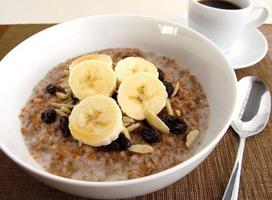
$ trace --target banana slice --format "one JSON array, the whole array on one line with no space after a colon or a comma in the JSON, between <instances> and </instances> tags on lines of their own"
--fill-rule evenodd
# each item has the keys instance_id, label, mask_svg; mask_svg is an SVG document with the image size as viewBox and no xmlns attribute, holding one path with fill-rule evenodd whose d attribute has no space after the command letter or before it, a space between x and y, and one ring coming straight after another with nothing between
<instances>
[{"instance_id":1,"label":"banana slice","mask_svg":"<svg viewBox=\"0 0 272 200\"><path fill-rule=\"evenodd\" d=\"M133 75L131 75L121 83L118 92L117 100L123 112L128 116L132 118L137 120L141 120L145 119L144 112L145 108L147 108L156 115L164 108L166 104L167 94L166 89L163 83L158 79L154 76L146 72L140 72Z\"/></svg>"},{"instance_id":2,"label":"banana slice","mask_svg":"<svg viewBox=\"0 0 272 200\"><path fill-rule=\"evenodd\" d=\"M122 115L121 111L115 100L109 97L101 95L93 95L95 96L88 97L83 100L78 104L74 108L69 118L69 128L73 137L78 140L84 143L95 147L109 144L113 141L117 139L121 131L123 130Z\"/></svg>"},{"instance_id":3,"label":"banana slice","mask_svg":"<svg viewBox=\"0 0 272 200\"><path fill-rule=\"evenodd\" d=\"M127 58L120 60L117 64L115 68L115 70L117 77L118 81L121 82L129 76L139 72L145 72L149 73L155 77L158 78L159 74L157 69L155 65L148 61L142 58L138 57L127 57Z\"/></svg>"},{"instance_id":4,"label":"banana slice","mask_svg":"<svg viewBox=\"0 0 272 200\"><path fill-rule=\"evenodd\" d=\"M88 54L83 56L82 56L76 59L70 64L69 68L70 70L80 63L87 60L98 60L104 62L109 65L112 69L112 61L111 57L105 54Z\"/></svg>"},{"instance_id":5,"label":"banana slice","mask_svg":"<svg viewBox=\"0 0 272 200\"><path fill-rule=\"evenodd\" d=\"M86 60L76 65L70 72L68 80L69 85L73 93L77 98L81 100L89 96L100 94L108 96L111 96L114 91L116 87L116 76L113 70L108 65L103 62L96 60Z\"/></svg>"}]
</instances>

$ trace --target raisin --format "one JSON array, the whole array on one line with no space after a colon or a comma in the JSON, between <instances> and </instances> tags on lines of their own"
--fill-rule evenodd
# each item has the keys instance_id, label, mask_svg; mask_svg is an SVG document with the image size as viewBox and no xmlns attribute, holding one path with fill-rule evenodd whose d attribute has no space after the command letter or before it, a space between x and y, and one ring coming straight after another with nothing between
<instances>
[{"instance_id":1,"label":"raisin","mask_svg":"<svg viewBox=\"0 0 272 200\"><path fill-rule=\"evenodd\" d=\"M163 82L166 88L167 94L168 92L168 97L169 97L173 94L174 88L170 82L166 81Z\"/></svg>"},{"instance_id":2,"label":"raisin","mask_svg":"<svg viewBox=\"0 0 272 200\"><path fill-rule=\"evenodd\" d=\"M125 150L131 146L131 141L122 133L121 133L116 141L120 146L121 148L121 150Z\"/></svg>"},{"instance_id":3,"label":"raisin","mask_svg":"<svg viewBox=\"0 0 272 200\"><path fill-rule=\"evenodd\" d=\"M55 122L57 115L56 111L53 109L47 109L49 110L45 110L41 115L41 117L42 121L48 124L50 124L54 122Z\"/></svg>"},{"instance_id":4,"label":"raisin","mask_svg":"<svg viewBox=\"0 0 272 200\"><path fill-rule=\"evenodd\" d=\"M144 127L145 126L150 127L150 126L146 119L142 120L144 121L140 121L142 122L142 127Z\"/></svg>"},{"instance_id":5,"label":"raisin","mask_svg":"<svg viewBox=\"0 0 272 200\"><path fill-rule=\"evenodd\" d=\"M110 151L120 151L121 149L120 145L115 141L114 141L108 145L107 145L103 148Z\"/></svg>"},{"instance_id":6,"label":"raisin","mask_svg":"<svg viewBox=\"0 0 272 200\"><path fill-rule=\"evenodd\" d=\"M58 89L55 85L51 84L49 84L46 88L46 92L50 94L55 94L56 93Z\"/></svg>"},{"instance_id":7,"label":"raisin","mask_svg":"<svg viewBox=\"0 0 272 200\"><path fill-rule=\"evenodd\" d=\"M160 79L163 83L164 79L164 74L162 70L158 68L159 77L159 81Z\"/></svg>"},{"instance_id":8,"label":"raisin","mask_svg":"<svg viewBox=\"0 0 272 200\"><path fill-rule=\"evenodd\" d=\"M62 133L63 137L69 137L67 136L71 135L70 130L68 124L69 126L69 121L67 116L61 116L59 119L59 127Z\"/></svg>"},{"instance_id":9,"label":"raisin","mask_svg":"<svg viewBox=\"0 0 272 200\"><path fill-rule=\"evenodd\" d=\"M188 126L187 125L184 120L183 120L178 117L170 115L166 115L168 116L163 117L163 119L162 119L167 126L169 127L170 131L171 132L177 134L182 134L186 132Z\"/></svg>"},{"instance_id":10,"label":"raisin","mask_svg":"<svg viewBox=\"0 0 272 200\"><path fill-rule=\"evenodd\" d=\"M150 144L152 143L156 143L161 141L162 139L161 134L156 130L151 127L143 126L142 130L141 135L144 141Z\"/></svg>"},{"instance_id":11,"label":"raisin","mask_svg":"<svg viewBox=\"0 0 272 200\"><path fill-rule=\"evenodd\" d=\"M114 141L110 144L105 146L105 149L113 151L120 151L125 150L131 146L131 141L127 138L126 137L123 133L120 133L119 137Z\"/></svg>"}]
</instances>

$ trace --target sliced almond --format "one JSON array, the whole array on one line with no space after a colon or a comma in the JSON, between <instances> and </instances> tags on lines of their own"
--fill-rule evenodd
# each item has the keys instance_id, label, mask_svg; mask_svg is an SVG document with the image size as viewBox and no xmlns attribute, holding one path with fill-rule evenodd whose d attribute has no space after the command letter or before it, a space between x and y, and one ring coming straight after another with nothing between
<instances>
[{"instance_id":1,"label":"sliced almond","mask_svg":"<svg viewBox=\"0 0 272 200\"><path fill-rule=\"evenodd\" d=\"M59 109L54 109L57 113L58 115L62 116L66 116L68 115Z\"/></svg>"},{"instance_id":2,"label":"sliced almond","mask_svg":"<svg viewBox=\"0 0 272 200\"><path fill-rule=\"evenodd\" d=\"M73 101L70 96L69 98L63 101L64 102L61 102L65 104L69 102L73 102Z\"/></svg>"},{"instance_id":3,"label":"sliced almond","mask_svg":"<svg viewBox=\"0 0 272 200\"><path fill-rule=\"evenodd\" d=\"M69 97L67 94L60 92L56 92L56 96L60 99L65 100Z\"/></svg>"},{"instance_id":4,"label":"sliced almond","mask_svg":"<svg viewBox=\"0 0 272 200\"><path fill-rule=\"evenodd\" d=\"M72 93L71 88L66 88L64 89L66 93Z\"/></svg>"},{"instance_id":5,"label":"sliced almond","mask_svg":"<svg viewBox=\"0 0 272 200\"><path fill-rule=\"evenodd\" d=\"M123 122L124 126L127 127L131 125L131 123L125 122Z\"/></svg>"},{"instance_id":6,"label":"sliced almond","mask_svg":"<svg viewBox=\"0 0 272 200\"><path fill-rule=\"evenodd\" d=\"M132 152L144 154L147 153L151 153L153 150L152 146L144 144L135 144L137 145L133 145L127 149Z\"/></svg>"},{"instance_id":7,"label":"sliced almond","mask_svg":"<svg viewBox=\"0 0 272 200\"><path fill-rule=\"evenodd\" d=\"M121 131L130 141L131 139L131 137L129 132L125 126L123 126L123 130Z\"/></svg>"},{"instance_id":8,"label":"sliced almond","mask_svg":"<svg viewBox=\"0 0 272 200\"><path fill-rule=\"evenodd\" d=\"M66 105L70 106L74 106L74 101L72 100L69 101L68 102L67 100Z\"/></svg>"},{"instance_id":9,"label":"sliced almond","mask_svg":"<svg viewBox=\"0 0 272 200\"><path fill-rule=\"evenodd\" d=\"M127 123L131 123L136 122L134 120L126 116L123 116L122 121L123 119L123 122Z\"/></svg>"},{"instance_id":10,"label":"sliced almond","mask_svg":"<svg viewBox=\"0 0 272 200\"><path fill-rule=\"evenodd\" d=\"M75 106L67 103L66 104L62 103L51 103L51 105L56 106L54 107L61 108L63 106L68 107L66 108L71 109Z\"/></svg>"},{"instance_id":11,"label":"sliced almond","mask_svg":"<svg viewBox=\"0 0 272 200\"><path fill-rule=\"evenodd\" d=\"M175 86L174 90L171 96L172 97L173 97L178 93L179 89L179 82L177 82Z\"/></svg>"},{"instance_id":12,"label":"sliced almond","mask_svg":"<svg viewBox=\"0 0 272 200\"><path fill-rule=\"evenodd\" d=\"M192 130L194 131L190 131L186 138L186 146L189 147L192 145L198 136L200 132L198 131L200 130Z\"/></svg>"},{"instance_id":13,"label":"sliced almond","mask_svg":"<svg viewBox=\"0 0 272 200\"><path fill-rule=\"evenodd\" d=\"M145 115L145 117L149 124L154 128L158 130L163 133L169 133L170 131L166 124L156 115L148 109L146 109L144 113Z\"/></svg>"},{"instance_id":14,"label":"sliced almond","mask_svg":"<svg viewBox=\"0 0 272 200\"><path fill-rule=\"evenodd\" d=\"M69 70L65 69L63 72L65 76L68 76L69 74Z\"/></svg>"},{"instance_id":15,"label":"sliced almond","mask_svg":"<svg viewBox=\"0 0 272 200\"><path fill-rule=\"evenodd\" d=\"M169 99L167 99L166 102L166 108L168 115L174 115L174 113L172 108L171 103Z\"/></svg>"},{"instance_id":16,"label":"sliced almond","mask_svg":"<svg viewBox=\"0 0 272 200\"><path fill-rule=\"evenodd\" d=\"M64 89L70 88L68 82L62 82L61 84L60 82L60 87Z\"/></svg>"},{"instance_id":17,"label":"sliced almond","mask_svg":"<svg viewBox=\"0 0 272 200\"><path fill-rule=\"evenodd\" d=\"M61 111L67 114L70 114L71 112L72 111L65 106L61 106L60 109Z\"/></svg>"},{"instance_id":18,"label":"sliced almond","mask_svg":"<svg viewBox=\"0 0 272 200\"><path fill-rule=\"evenodd\" d=\"M177 116L181 116L181 113L179 109L176 109L175 111Z\"/></svg>"},{"instance_id":19,"label":"sliced almond","mask_svg":"<svg viewBox=\"0 0 272 200\"><path fill-rule=\"evenodd\" d=\"M140 127L140 123L135 123L137 124L133 124L125 128L129 131L130 132L131 132L135 130L139 127Z\"/></svg>"}]
</instances>

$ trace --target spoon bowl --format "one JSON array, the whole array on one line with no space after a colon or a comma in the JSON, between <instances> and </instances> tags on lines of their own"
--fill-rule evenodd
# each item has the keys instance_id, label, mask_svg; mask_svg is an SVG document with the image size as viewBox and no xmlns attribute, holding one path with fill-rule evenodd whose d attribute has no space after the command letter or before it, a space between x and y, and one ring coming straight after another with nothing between
<instances>
[{"instance_id":1,"label":"spoon bowl","mask_svg":"<svg viewBox=\"0 0 272 200\"><path fill-rule=\"evenodd\" d=\"M256 134L262 131L265 127L269 119L271 106L271 96L267 86L264 83L264 82L253 76L249 76L240 80L238 84L238 94L237 107L241 109L237 112L231 125L232 127L240 137L245 138Z\"/></svg>"}]
</instances>

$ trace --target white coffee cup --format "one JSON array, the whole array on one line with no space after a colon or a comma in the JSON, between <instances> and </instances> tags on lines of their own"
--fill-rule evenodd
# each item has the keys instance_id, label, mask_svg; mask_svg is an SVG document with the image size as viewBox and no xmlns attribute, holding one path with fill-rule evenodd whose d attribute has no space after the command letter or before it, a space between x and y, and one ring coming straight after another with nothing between
<instances>
[{"instance_id":1,"label":"white coffee cup","mask_svg":"<svg viewBox=\"0 0 272 200\"><path fill-rule=\"evenodd\" d=\"M188 23L189 27L204 35L212 41L226 54L230 52L233 45L241 35L245 31L249 31L258 27L263 24L266 19L268 18L269 12L265 5L261 1L255 0L226 0L240 7L242 9L236 9L230 10L212 7L199 3L200 0L189 0L189 4ZM250 18L255 10L261 10L258 16L251 21Z\"/></svg>"}]
</instances>

